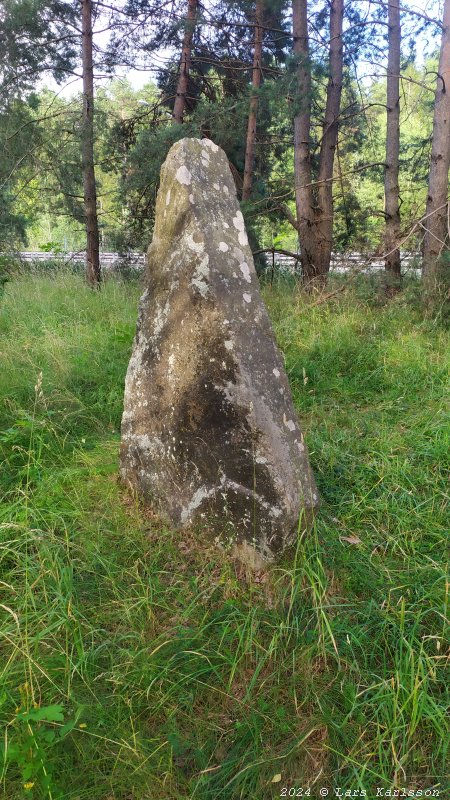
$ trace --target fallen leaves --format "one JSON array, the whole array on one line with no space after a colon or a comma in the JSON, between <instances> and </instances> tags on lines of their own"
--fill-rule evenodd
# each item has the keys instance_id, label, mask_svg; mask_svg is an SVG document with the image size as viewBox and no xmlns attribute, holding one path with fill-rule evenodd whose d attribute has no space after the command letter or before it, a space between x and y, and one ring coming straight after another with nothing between
<instances>
[{"instance_id":1,"label":"fallen leaves","mask_svg":"<svg viewBox=\"0 0 450 800\"><path fill-rule=\"evenodd\" d=\"M362 541L358 536L354 535L349 535L351 536L342 536L340 537L341 541L345 541L353 545L357 545L362 543Z\"/></svg>"}]
</instances>

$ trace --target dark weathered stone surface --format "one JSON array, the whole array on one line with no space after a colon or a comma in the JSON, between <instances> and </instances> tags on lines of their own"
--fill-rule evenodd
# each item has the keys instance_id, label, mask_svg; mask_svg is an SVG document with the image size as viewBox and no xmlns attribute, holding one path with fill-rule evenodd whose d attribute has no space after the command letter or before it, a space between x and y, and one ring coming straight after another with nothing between
<instances>
[{"instance_id":1,"label":"dark weathered stone surface","mask_svg":"<svg viewBox=\"0 0 450 800\"><path fill-rule=\"evenodd\" d=\"M302 511L309 518L318 499L282 358L276 346L268 316L263 304L232 177L225 154L210 140L184 139L173 146L162 169L153 241L149 249L145 291L141 299L136 337L126 379L124 412L122 423L121 476L177 526L201 522L224 543L247 542L268 559L294 540Z\"/></svg>"}]
</instances>

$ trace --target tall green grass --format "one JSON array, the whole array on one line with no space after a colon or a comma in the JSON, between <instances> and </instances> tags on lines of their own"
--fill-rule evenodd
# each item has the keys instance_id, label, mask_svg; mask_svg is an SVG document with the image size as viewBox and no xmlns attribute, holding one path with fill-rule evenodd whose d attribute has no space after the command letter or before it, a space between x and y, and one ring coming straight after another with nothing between
<instances>
[{"instance_id":1,"label":"tall green grass","mask_svg":"<svg viewBox=\"0 0 450 800\"><path fill-rule=\"evenodd\" d=\"M9 282L0 309L0 494L0 713L3 729L0 750L1 791L6 799L116 800L256 800L279 797L284 786L310 788L310 797L319 797L319 788L365 789L368 797L376 797L376 787L422 790L437 787L443 798L448 787L448 676L446 672L448 573L446 569L449 335L429 321L423 321L405 295L386 307L358 288L313 308L282 284L265 292L306 434L323 504L314 530L266 574L251 579L210 545L188 532L172 532L122 491L116 479L123 383L135 325L138 286L110 281L99 294L86 289L77 275L28 276Z\"/></svg>"}]
</instances>

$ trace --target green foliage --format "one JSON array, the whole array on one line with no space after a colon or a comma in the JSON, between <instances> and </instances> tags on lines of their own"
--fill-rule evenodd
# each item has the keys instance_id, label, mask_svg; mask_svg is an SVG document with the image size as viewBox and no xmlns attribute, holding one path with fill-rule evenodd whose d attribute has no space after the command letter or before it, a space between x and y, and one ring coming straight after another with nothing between
<instances>
[{"instance_id":1,"label":"green foliage","mask_svg":"<svg viewBox=\"0 0 450 800\"><path fill-rule=\"evenodd\" d=\"M2 149L2 158L0 162L0 248L4 251L11 251L26 240L26 230L29 219L27 211L17 200L16 192L22 183L29 181L32 171L32 166L28 156L39 141L39 133L33 128L33 98L29 98L29 102L13 101L5 106L0 106L0 145Z\"/></svg>"},{"instance_id":2,"label":"green foliage","mask_svg":"<svg viewBox=\"0 0 450 800\"><path fill-rule=\"evenodd\" d=\"M145 247L150 241L154 218L154 213L160 170L170 148L174 143L187 135L199 135L198 131L188 126L160 126L153 128L143 127L137 132L134 146L130 149L127 160L127 171L122 183L122 190L130 215L130 224L124 233L128 238L124 244Z\"/></svg>"},{"instance_id":3,"label":"green foliage","mask_svg":"<svg viewBox=\"0 0 450 800\"><path fill-rule=\"evenodd\" d=\"M77 35L71 26L76 18L76 11L73 4L64 0L3 0L0 21L0 45L2 53L2 62L0 70L0 110L13 99L20 98L28 91L34 88L38 75L48 71L59 81L70 72L75 58Z\"/></svg>"},{"instance_id":4,"label":"green foliage","mask_svg":"<svg viewBox=\"0 0 450 800\"><path fill-rule=\"evenodd\" d=\"M243 175L246 132L251 89L243 71L216 61L203 65L193 104L187 109L184 126L173 126L162 96L152 82L137 91L125 80L113 80L97 92L95 122L95 152L101 244L103 250L145 250L151 238L160 168L172 144L183 136L209 136L226 151L239 191ZM62 251L83 249L85 239L80 144L81 96L65 99L47 90L6 107L0 117L0 139L7 154L2 163L3 188L0 193L0 245L4 250L17 246L28 237L30 247L39 248L41 243L52 241ZM374 78L370 84L355 81L353 64L345 67L339 140L336 156L334 250L372 251L379 246L384 231L385 82ZM298 94L295 58L277 62L267 55L267 74L258 93L258 123L252 199L245 210L247 223L252 231L255 250L272 245L273 238L281 236L281 247L297 250L297 236L280 207L280 199L293 207L294 184L292 142L293 115L302 99ZM405 228L423 213L427 188L433 93L436 65L432 58L421 67L410 63L404 66L401 105L401 154L400 189L402 220ZM312 172L316 177L326 86L326 64L318 52L311 65L313 76L312 117ZM417 239L409 239L405 246L413 250L418 247Z\"/></svg>"},{"instance_id":5,"label":"green foliage","mask_svg":"<svg viewBox=\"0 0 450 800\"><path fill-rule=\"evenodd\" d=\"M26 710L16 707L15 718L11 719L9 740L6 746L0 742L0 755L3 765L3 773L18 771L25 790L31 798L39 792L40 796L57 799L63 796L56 784L52 772L54 752L69 733L74 729L79 715L64 724L64 713L63 706L58 704L40 706L36 703L29 707L29 684L25 683L20 689L21 698L26 704Z\"/></svg>"},{"instance_id":6,"label":"green foliage","mask_svg":"<svg viewBox=\"0 0 450 800\"><path fill-rule=\"evenodd\" d=\"M422 321L414 307L414 285L388 306L379 306L376 293L362 279L355 289L319 306L310 306L281 281L265 291L305 431L323 502L315 527L284 560L253 581L206 541L164 527L117 483L119 433L124 379L135 325L138 287L109 281L98 294L84 287L81 277L61 273L55 277L23 276L7 283L0 322L3 371L0 387L1 470L0 539L1 723L6 733L2 740L2 789L8 800L65 800L119 798L230 800L280 797L280 786L321 786L366 789L368 798L375 796L375 787L439 788L444 797L448 754L446 655L448 584L446 574L448 423L448 335L432 321Z\"/></svg>"},{"instance_id":7,"label":"green foliage","mask_svg":"<svg viewBox=\"0 0 450 800\"><path fill-rule=\"evenodd\" d=\"M14 258L7 256L0 256L0 301L4 292L5 286L11 275L17 269L18 265Z\"/></svg>"}]
</instances>

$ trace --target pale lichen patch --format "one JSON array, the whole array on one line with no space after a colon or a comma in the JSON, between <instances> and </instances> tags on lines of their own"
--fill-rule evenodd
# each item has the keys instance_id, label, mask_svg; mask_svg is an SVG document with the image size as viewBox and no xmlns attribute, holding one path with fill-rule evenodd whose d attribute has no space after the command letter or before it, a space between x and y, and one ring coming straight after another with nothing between
<instances>
[{"instance_id":1,"label":"pale lichen patch","mask_svg":"<svg viewBox=\"0 0 450 800\"><path fill-rule=\"evenodd\" d=\"M238 236L238 240L241 245L244 246L248 245L248 238L246 233L244 229L243 231L239 231Z\"/></svg>"},{"instance_id":2,"label":"pale lichen patch","mask_svg":"<svg viewBox=\"0 0 450 800\"><path fill-rule=\"evenodd\" d=\"M245 280L249 283L251 283L251 277L249 268L248 263L244 262L240 264L240 269L242 273Z\"/></svg>"},{"instance_id":3,"label":"pale lichen patch","mask_svg":"<svg viewBox=\"0 0 450 800\"><path fill-rule=\"evenodd\" d=\"M291 431L294 431L296 426L292 419L289 419L289 421L284 413L283 418L283 422L286 427Z\"/></svg>"},{"instance_id":4,"label":"pale lichen patch","mask_svg":"<svg viewBox=\"0 0 450 800\"><path fill-rule=\"evenodd\" d=\"M203 252L204 248L204 241L195 241L193 234L189 234L186 238L187 243L189 248L199 255Z\"/></svg>"},{"instance_id":5,"label":"pale lichen patch","mask_svg":"<svg viewBox=\"0 0 450 800\"><path fill-rule=\"evenodd\" d=\"M208 293L208 284L207 280L210 272L208 264L209 264L209 258L207 254L206 254L197 267L193 278L191 282L194 287L198 290L202 297L206 297Z\"/></svg>"},{"instance_id":6,"label":"pale lichen patch","mask_svg":"<svg viewBox=\"0 0 450 800\"><path fill-rule=\"evenodd\" d=\"M192 180L192 176L190 172L185 165L181 165L178 169L175 176L178 182L183 185L190 185Z\"/></svg>"},{"instance_id":7,"label":"pale lichen patch","mask_svg":"<svg viewBox=\"0 0 450 800\"><path fill-rule=\"evenodd\" d=\"M218 249L222 252L227 252L229 248L227 244L225 242L221 241L220 240L218 247Z\"/></svg>"},{"instance_id":8,"label":"pale lichen patch","mask_svg":"<svg viewBox=\"0 0 450 800\"><path fill-rule=\"evenodd\" d=\"M168 358L168 379L170 383L174 383L175 373L174 369L175 363L175 356L172 352Z\"/></svg>"},{"instance_id":9,"label":"pale lichen patch","mask_svg":"<svg viewBox=\"0 0 450 800\"><path fill-rule=\"evenodd\" d=\"M252 298L250 294L246 293L244 293L243 296L244 301L248 304L251 302Z\"/></svg>"},{"instance_id":10,"label":"pale lichen patch","mask_svg":"<svg viewBox=\"0 0 450 800\"><path fill-rule=\"evenodd\" d=\"M190 519L192 512L196 510L202 503L206 499L215 494L216 490L215 488L207 488L206 486L202 486L195 492L190 501L181 511L180 517L182 524L186 524Z\"/></svg>"},{"instance_id":11,"label":"pale lichen patch","mask_svg":"<svg viewBox=\"0 0 450 800\"><path fill-rule=\"evenodd\" d=\"M203 147L209 147L213 152L217 152L219 148L218 147L213 141L207 138L206 138L202 140L202 143Z\"/></svg>"},{"instance_id":12,"label":"pale lichen patch","mask_svg":"<svg viewBox=\"0 0 450 800\"><path fill-rule=\"evenodd\" d=\"M168 298L164 306L164 307L157 306L153 324L153 334L152 338L154 342L159 336L163 328L168 316L170 308L170 304Z\"/></svg>"},{"instance_id":13,"label":"pale lichen patch","mask_svg":"<svg viewBox=\"0 0 450 800\"><path fill-rule=\"evenodd\" d=\"M243 232L245 229L245 225L243 216L241 211L239 209L232 221L235 228L239 231Z\"/></svg>"}]
</instances>

